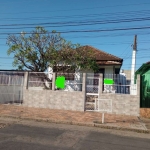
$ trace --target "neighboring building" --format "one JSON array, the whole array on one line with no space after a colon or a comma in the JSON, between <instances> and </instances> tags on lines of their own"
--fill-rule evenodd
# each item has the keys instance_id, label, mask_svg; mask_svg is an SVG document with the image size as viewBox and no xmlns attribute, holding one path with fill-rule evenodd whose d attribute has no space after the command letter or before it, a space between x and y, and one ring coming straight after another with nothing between
<instances>
[{"instance_id":1,"label":"neighboring building","mask_svg":"<svg viewBox=\"0 0 150 150\"><path fill-rule=\"evenodd\" d=\"M140 107L145 108L150 108L150 62L146 62L148 63L145 63L136 71L135 76L135 82L137 78L137 76L139 73L141 77L140 84Z\"/></svg>"},{"instance_id":2,"label":"neighboring building","mask_svg":"<svg viewBox=\"0 0 150 150\"><path fill-rule=\"evenodd\" d=\"M66 81L68 84L72 82L80 83L80 78L81 80L80 73L84 72L89 73L93 73L93 77L97 77L97 75L96 73L102 73L105 78L105 74L111 74L111 75L115 74L119 74L121 66L122 66L123 61L124 60L118 57L103 51L95 48L91 46L87 45L87 46L80 47L80 50L88 51L86 52L93 51L91 52L95 55L96 63L97 63L99 67L99 71L95 73L91 70L83 70L85 71L77 70L71 70L70 73L63 75L66 77L67 81ZM95 85L99 85L98 84L97 80L94 79L91 84ZM55 68L50 68L48 69L50 73L55 72ZM66 86L68 87L67 90L75 90L71 85L70 86ZM78 86L77 89L82 87L80 86ZM59 72L58 76L61 75ZM70 67L68 66L67 66L65 67ZM50 77L52 77L51 75ZM90 80L89 82L91 82Z\"/></svg>"},{"instance_id":3,"label":"neighboring building","mask_svg":"<svg viewBox=\"0 0 150 150\"><path fill-rule=\"evenodd\" d=\"M131 81L131 70L124 70L125 76L126 74L126 79Z\"/></svg>"}]
</instances>

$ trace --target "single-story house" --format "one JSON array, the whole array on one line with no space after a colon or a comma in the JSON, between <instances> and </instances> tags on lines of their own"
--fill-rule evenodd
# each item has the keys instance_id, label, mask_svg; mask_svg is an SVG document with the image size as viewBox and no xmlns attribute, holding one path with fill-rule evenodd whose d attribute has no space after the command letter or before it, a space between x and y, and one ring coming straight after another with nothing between
<instances>
[{"instance_id":1,"label":"single-story house","mask_svg":"<svg viewBox=\"0 0 150 150\"><path fill-rule=\"evenodd\" d=\"M123 61L124 60L118 57L103 51L88 45L87 45L85 46L80 47L81 50L84 49L84 51L92 51L93 55L94 54L96 61L97 65L98 63L99 68L98 72L95 72L91 70L83 70L85 71L77 70L72 70L67 74L69 75L64 74L64 75L66 78L66 83L69 85L65 87L67 88L65 89L70 90L75 90L75 88L74 88L70 85L69 84L76 82L76 83L80 83L81 81L80 73L84 72L88 73L92 73L93 77L97 77L97 74L95 73L102 73L105 78L106 73L107 74L111 74L111 75L115 74L119 74L121 66L122 66ZM56 68L51 68L49 67L48 69L49 73L56 72L55 69ZM98 83L96 79L94 79L91 84L94 86L94 85L98 85ZM75 87L77 87L77 91L78 90L82 87L79 85ZM61 74L57 74L58 76ZM52 77L50 74L50 78Z\"/></svg>"},{"instance_id":2,"label":"single-story house","mask_svg":"<svg viewBox=\"0 0 150 150\"><path fill-rule=\"evenodd\" d=\"M137 78L137 76L139 73L141 77L140 84L140 107L145 108L150 108L150 61L148 62L143 64L135 73L135 82Z\"/></svg>"}]
</instances>

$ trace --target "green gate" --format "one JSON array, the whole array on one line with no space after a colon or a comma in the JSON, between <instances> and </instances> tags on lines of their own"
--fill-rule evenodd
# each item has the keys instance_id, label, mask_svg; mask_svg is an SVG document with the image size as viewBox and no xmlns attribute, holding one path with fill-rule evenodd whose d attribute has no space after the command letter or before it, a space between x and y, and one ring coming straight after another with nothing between
<instances>
[{"instance_id":1,"label":"green gate","mask_svg":"<svg viewBox=\"0 0 150 150\"><path fill-rule=\"evenodd\" d=\"M148 73L147 73L141 76L141 90L140 88L141 92L141 99L140 106L143 108L150 108L150 74Z\"/></svg>"},{"instance_id":2,"label":"green gate","mask_svg":"<svg viewBox=\"0 0 150 150\"><path fill-rule=\"evenodd\" d=\"M137 75L139 74L141 78L140 81L140 107L143 108L150 108L150 62L144 64L136 71L135 76L135 82L137 78Z\"/></svg>"}]
</instances>

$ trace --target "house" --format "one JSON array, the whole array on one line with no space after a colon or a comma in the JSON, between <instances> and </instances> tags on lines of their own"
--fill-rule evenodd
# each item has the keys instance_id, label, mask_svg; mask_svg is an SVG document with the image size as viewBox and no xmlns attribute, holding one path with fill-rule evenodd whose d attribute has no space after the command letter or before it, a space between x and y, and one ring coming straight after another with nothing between
<instances>
[{"instance_id":1,"label":"house","mask_svg":"<svg viewBox=\"0 0 150 150\"><path fill-rule=\"evenodd\" d=\"M75 81L78 85L77 87L76 85L77 90L79 90L81 89L81 85L78 84L80 83L82 78L81 79L81 74L82 72L91 73L93 77L97 77L98 74L96 73L102 73L104 78L106 74L111 74L111 75L115 74L119 74L121 66L122 66L123 61L124 60L118 57L103 51L88 45L78 48L81 50L88 51L86 52L92 51L92 53L93 53L97 63L99 67L98 72L95 72L91 70L72 70L68 71L68 75L60 73L57 73L57 76L64 75L66 78L66 83L69 85L65 87L67 88L65 89L70 90L76 90L74 89L76 88L70 85L73 84ZM99 84L97 79L93 79L90 84L94 86ZM54 69L56 68L50 68L50 66L48 70L50 74L53 72L58 72ZM51 74L49 77L52 78ZM66 66L64 67L68 67L70 66Z\"/></svg>"},{"instance_id":2,"label":"house","mask_svg":"<svg viewBox=\"0 0 150 150\"><path fill-rule=\"evenodd\" d=\"M124 60L118 57L103 51L88 45L86 46L81 47L82 50L82 48L85 49L87 51L91 51L89 50L93 51L94 55L95 53L96 62L99 66L99 72L97 73L110 74L118 74L120 71L121 66L122 66L123 61Z\"/></svg>"},{"instance_id":3,"label":"house","mask_svg":"<svg viewBox=\"0 0 150 150\"><path fill-rule=\"evenodd\" d=\"M148 62L143 64L135 73L135 82L137 78L137 76L139 73L141 77L140 82L140 107L145 108L150 108L150 61Z\"/></svg>"}]
</instances>

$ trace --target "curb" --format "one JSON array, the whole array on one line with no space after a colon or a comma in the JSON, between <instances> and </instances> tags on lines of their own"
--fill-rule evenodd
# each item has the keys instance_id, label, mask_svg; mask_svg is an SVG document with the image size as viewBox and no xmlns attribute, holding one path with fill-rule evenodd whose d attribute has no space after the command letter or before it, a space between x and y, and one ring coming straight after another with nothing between
<instances>
[{"instance_id":1,"label":"curb","mask_svg":"<svg viewBox=\"0 0 150 150\"><path fill-rule=\"evenodd\" d=\"M95 127L98 127L108 129L112 129L126 131L131 131L135 132L140 133L150 134L150 130L136 129L132 128L134 129L130 128L120 127L117 127L111 126L98 124L94 124Z\"/></svg>"},{"instance_id":2,"label":"curb","mask_svg":"<svg viewBox=\"0 0 150 150\"><path fill-rule=\"evenodd\" d=\"M102 124L92 123L84 123L80 122L68 121L61 121L50 119L34 118L23 117L9 116L11 115L7 116L8 115L1 116L0 114L0 119L1 117L10 118L22 120L31 120L41 122L46 122L59 124L63 124L76 125L81 126L94 127L106 129L112 129L126 131L130 131L140 133L150 134L150 130L136 129L121 127L110 126Z\"/></svg>"}]
</instances>

